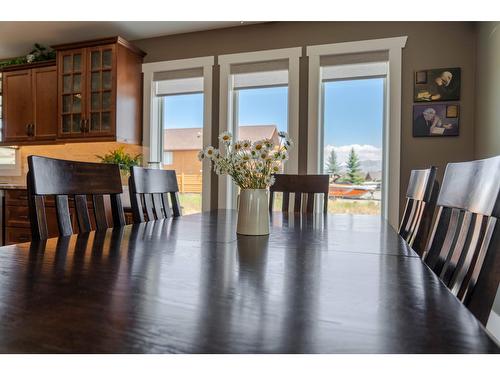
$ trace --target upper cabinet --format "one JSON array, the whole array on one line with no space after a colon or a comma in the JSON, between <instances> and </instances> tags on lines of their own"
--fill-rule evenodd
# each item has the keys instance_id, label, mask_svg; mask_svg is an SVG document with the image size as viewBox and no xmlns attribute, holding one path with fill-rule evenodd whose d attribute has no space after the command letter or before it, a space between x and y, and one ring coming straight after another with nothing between
<instances>
[{"instance_id":1,"label":"upper cabinet","mask_svg":"<svg viewBox=\"0 0 500 375\"><path fill-rule=\"evenodd\" d=\"M11 67L3 71L3 126L2 143L36 143L54 141L57 135L57 70L54 62L44 62L42 63Z\"/></svg>"},{"instance_id":2,"label":"upper cabinet","mask_svg":"<svg viewBox=\"0 0 500 375\"><path fill-rule=\"evenodd\" d=\"M63 139L92 140L113 140L129 143L141 143L142 92L141 69L144 53L120 37L53 46L57 53L58 79L58 136Z\"/></svg>"},{"instance_id":3,"label":"upper cabinet","mask_svg":"<svg viewBox=\"0 0 500 375\"><path fill-rule=\"evenodd\" d=\"M120 37L110 38L53 46L57 53L56 62L29 64L22 66L5 68L3 74L3 127L1 144L30 144L60 142L103 141L115 141L138 144L142 143L142 61L145 53Z\"/></svg>"}]
</instances>

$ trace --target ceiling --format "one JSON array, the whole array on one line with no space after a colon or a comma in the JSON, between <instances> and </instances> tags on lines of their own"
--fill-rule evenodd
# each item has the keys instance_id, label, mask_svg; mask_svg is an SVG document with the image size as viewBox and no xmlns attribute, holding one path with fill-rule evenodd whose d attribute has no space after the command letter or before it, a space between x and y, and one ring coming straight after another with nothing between
<instances>
[{"instance_id":1,"label":"ceiling","mask_svg":"<svg viewBox=\"0 0 500 375\"><path fill-rule=\"evenodd\" d=\"M101 22L0 22L0 59L22 56L30 52L35 42L48 46L63 43L120 35L126 39L131 40L174 34L205 30L242 25L241 21L161 21L103 21Z\"/></svg>"}]
</instances>

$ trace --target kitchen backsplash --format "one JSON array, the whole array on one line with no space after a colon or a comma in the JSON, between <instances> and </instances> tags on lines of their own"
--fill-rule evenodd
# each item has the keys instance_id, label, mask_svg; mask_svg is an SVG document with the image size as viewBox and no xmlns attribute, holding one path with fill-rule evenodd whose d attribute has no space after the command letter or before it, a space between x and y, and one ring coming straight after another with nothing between
<instances>
[{"instance_id":1,"label":"kitchen backsplash","mask_svg":"<svg viewBox=\"0 0 500 375\"><path fill-rule=\"evenodd\" d=\"M55 145L20 146L20 155L22 166L22 172L20 176L2 176L0 171L0 182L22 185L26 185L26 174L28 170L27 160L27 156L32 155L37 155L51 157L61 159L66 159L78 161L99 162L97 155L102 155L119 147L123 146L125 151L134 155L139 154L143 154L143 147L139 145L133 145L114 142L95 142L91 143L71 143Z\"/></svg>"}]
</instances>

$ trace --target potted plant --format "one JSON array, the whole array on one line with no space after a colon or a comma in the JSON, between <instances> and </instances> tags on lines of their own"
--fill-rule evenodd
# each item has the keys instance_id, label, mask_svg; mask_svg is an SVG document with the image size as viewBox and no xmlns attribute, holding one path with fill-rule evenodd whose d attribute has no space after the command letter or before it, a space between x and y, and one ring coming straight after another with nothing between
<instances>
[{"instance_id":1,"label":"potted plant","mask_svg":"<svg viewBox=\"0 0 500 375\"><path fill-rule=\"evenodd\" d=\"M231 132L224 132L219 135L219 140L224 147L220 149L210 146L198 153L199 160L208 159L213 163L214 171L219 175L229 175L241 189L238 210L237 234L250 235L265 235L269 234L268 188L274 183L274 174L280 172L282 164L289 158L289 150L293 144L286 132L279 132L279 143L275 144L269 139L264 139L253 142L246 140L234 141Z\"/></svg>"},{"instance_id":2,"label":"potted plant","mask_svg":"<svg viewBox=\"0 0 500 375\"><path fill-rule=\"evenodd\" d=\"M123 198L122 202L124 207L130 207L130 199L128 191L128 179L130 175L130 167L135 166L140 166L142 163L142 154L138 154L134 156L126 152L123 145L115 150L107 153L101 156L96 154L96 157L100 159L102 163L118 164L121 173L123 193L122 198Z\"/></svg>"}]
</instances>

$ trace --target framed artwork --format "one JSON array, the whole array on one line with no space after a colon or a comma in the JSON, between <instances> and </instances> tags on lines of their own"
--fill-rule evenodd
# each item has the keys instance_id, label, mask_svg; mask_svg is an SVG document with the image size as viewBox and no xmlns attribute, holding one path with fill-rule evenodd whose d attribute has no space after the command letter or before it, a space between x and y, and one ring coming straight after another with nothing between
<instances>
[{"instance_id":1,"label":"framed artwork","mask_svg":"<svg viewBox=\"0 0 500 375\"><path fill-rule=\"evenodd\" d=\"M436 69L424 70L415 72L414 95L414 102L452 101L456 101L460 100L461 68L443 68L441 69Z\"/></svg>"},{"instance_id":2,"label":"framed artwork","mask_svg":"<svg viewBox=\"0 0 500 375\"><path fill-rule=\"evenodd\" d=\"M459 104L415 104L413 107L413 137L450 136L459 136Z\"/></svg>"}]
</instances>

